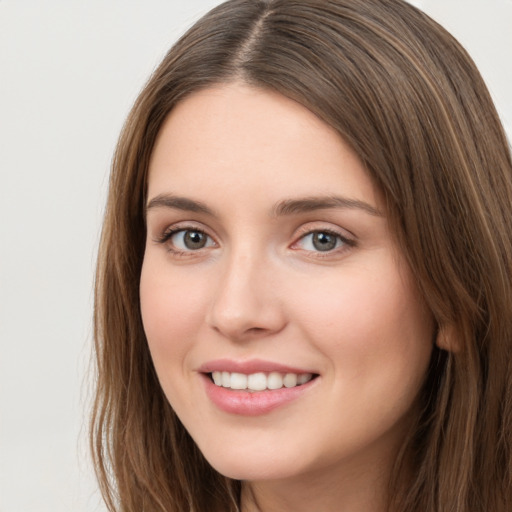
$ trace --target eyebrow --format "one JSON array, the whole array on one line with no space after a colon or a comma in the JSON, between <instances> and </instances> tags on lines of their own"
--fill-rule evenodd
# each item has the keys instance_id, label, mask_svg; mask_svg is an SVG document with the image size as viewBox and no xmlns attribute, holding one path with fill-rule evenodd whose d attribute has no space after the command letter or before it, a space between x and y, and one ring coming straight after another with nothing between
<instances>
[{"instance_id":1,"label":"eyebrow","mask_svg":"<svg viewBox=\"0 0 512 512\"><path fill-rule=\"evenodd\" d=\"M359 200L336 196L328 196L326 197L310 197L295 199L285 200L278 203L274 206L273 211L274 216L284 216L324 209L333 209L337 208L350 209L358 209L375 216L383 216L383 213L373 206L363 201Z\"/></svg>"},{"instance_id":2,"label":"eyebrow","mask_svg":"<svg viewBox=\"0 0 512 512\"><path fill-rule=\"evenodd\" d=\"M277 217L282 216L286 216L314 211L324 209L333 209L337 208L350 209L359 209L373 216L383 216L382 212L373 206L363 201L359 200L336 196L317 196L284 200L277 203L272 209L272 216ZM150 200L146 207L146 212L152 209L159 208L168 208L215 216L215 212L204 203L199 201L184 197L167 194L159 194Z\"/></svg>"},{"instance_id":3,"label":"eyebrow","mask_svg":"<svg viewBox=\"0 0 512 512\"><path fill-rule=\"evenodd\" d=\"M198 213L202 213L208 215L214 215L214 212L204 203L184 197L177 196L166 194L159 194L149 201L146 207L146 212L152 209L159 208L169 208Z\"/></svg>"}]
</instances>

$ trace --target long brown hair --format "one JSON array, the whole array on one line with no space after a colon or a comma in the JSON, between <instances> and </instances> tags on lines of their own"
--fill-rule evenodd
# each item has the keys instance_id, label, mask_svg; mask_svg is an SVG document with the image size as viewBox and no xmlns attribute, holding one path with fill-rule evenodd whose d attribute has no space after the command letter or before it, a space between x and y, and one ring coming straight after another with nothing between
<instances>
[{"instance_id":1,"label":"long brown hair","mask_svg":"<svg viewBox=\"0 0 512 512\"><path fill-rule=\"evenodd\" d=\"M110 510L127 512L238 511L240 484L223 477L208 465L166 401L153 368L141 322L138 287L145 243L144 205L148 164L156 136L166 116L181 99L199 89L235 80L276 91L303 104L337 131L358 154L385 197L390 223L437 325L441 348L435 348L414 426L399 455L390 483L392 512L506 512L512 509L512 165L508 143L485 85L469 56L446 31L417 9L399 0L230 0L209 12L175 44L142 91L123 129L114 159L97 271L95 319L95 344L97 359L97 388L92 420L91 447L103 495ZM406 461L413 461L413 472L405 471Z\"/></svg>"}]
</instances>

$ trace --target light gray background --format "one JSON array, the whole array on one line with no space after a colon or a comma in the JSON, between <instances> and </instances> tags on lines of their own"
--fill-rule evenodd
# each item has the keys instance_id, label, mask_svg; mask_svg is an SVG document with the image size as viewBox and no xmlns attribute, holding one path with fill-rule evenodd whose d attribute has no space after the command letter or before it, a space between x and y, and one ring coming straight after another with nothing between
<instances>
[{"instance_id":1,"label":"light gray background","mask_svg":"<svg viewBox=\"0 0 512 512\"><path fill-rule=\"evenodd\" d=\"M124 119L140 88L176 37L219 0L108 0L0 0L0 495L0 512L81 512L104 511L92 475L86 447L86 413L90 387L86 374L90 358L93 270L111 156ZM452 31L470 51L486 78L510 135L512 130L512 0L419 0L414 2Z\"/></svg>"}]
</instances>

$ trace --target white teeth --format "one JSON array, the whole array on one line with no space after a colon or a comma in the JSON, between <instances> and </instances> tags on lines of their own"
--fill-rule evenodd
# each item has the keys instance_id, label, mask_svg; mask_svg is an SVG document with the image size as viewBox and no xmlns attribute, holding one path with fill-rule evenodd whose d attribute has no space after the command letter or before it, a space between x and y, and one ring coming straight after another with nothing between
<instances>
[{"instance_id":1,"label":"white teeth","mask_svg":"<svg viewBox=\"0 0 512 512\"><path fill-rule=\"evenodd\" d=\"M279 389L283 387L283 378L281 374L277 372L272 372L268 375L267 380L267 387L272 390L275 389Z\"/></svg>"},{"instance_id":2,"label":"white teeth","mask_svg":"<svg viewBox=\"0 0 512 512\"><path fill-rule=\"evenodd\" d=\"M300 374L288 373L284 374L277 372L271 372L267 374L262 372L247 375L235 372L217 371L213 371L212 376L213 382L218 386L237 390L262 391L267 389L272 390L280 389L283 387L290 388L307 383L314 377L311 373Z\"/></svg>"},{"instance_id":3,"label":"white teeth","mask_svg":"<svg viewBox=\"0 0 512 512\"><path fill-rule=\"evenodd\" d=\"M217 386L222 386L222 373L217 371L212 373L212 377L214 382Z\"/></svg>"},{"instance_id":4,"label":"white teeth","mask_svg":"<svg viewBox=\"0 0 512 512\"><path fill-rule=\"evenodd\" d=\"M247 389L255 391L261 391L267 389L267 376L263 373L257 373L248 375L247 384Z\"/></svg>"},{"instance_id":5,"label":"white teeth","mask_svg":"<svg viewBox=\"0 0 512 512\"><path fill-rule=\"evenodd\" d=\"M232 373L231 376L231 382L230 380L231 385L231 389L233 389L242 390L247 388L247 383L248 379L247 375L239 373Z\"/></svg>"},{"instance_id":6,"label":"white teeth","mask_svg":"<svg viewBox=\"0 0 512 512\"><path fill-rule=\"evenodd\" d=\"M297 375L295 374L290 373L286 374L283 380L283 382L284 386L288 388L295 387L297 384Z\"/></svg>"}]
</instances>

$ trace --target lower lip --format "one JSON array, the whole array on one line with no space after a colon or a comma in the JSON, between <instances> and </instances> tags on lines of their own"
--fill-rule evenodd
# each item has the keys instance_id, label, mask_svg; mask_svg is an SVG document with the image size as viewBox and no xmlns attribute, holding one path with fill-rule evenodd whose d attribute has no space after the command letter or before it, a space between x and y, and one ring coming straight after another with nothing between
<instances>
[{"instance_id":1,"label":"lower lip","mask_svg":"<svg viewBox=\"0 0 512 512\"><path fill-rule=\"evenodd\" d=\"M283 388L276 390L269 390L252 392L240 390L233 390L215 385L207 374L202 376L205 383L206 392L209 398L218 408L227 413L248 416L256 416L268 413L297 399L309 391L318 378L315 378L305 384L291 388Z\"/></svg>"}]
</instances>

